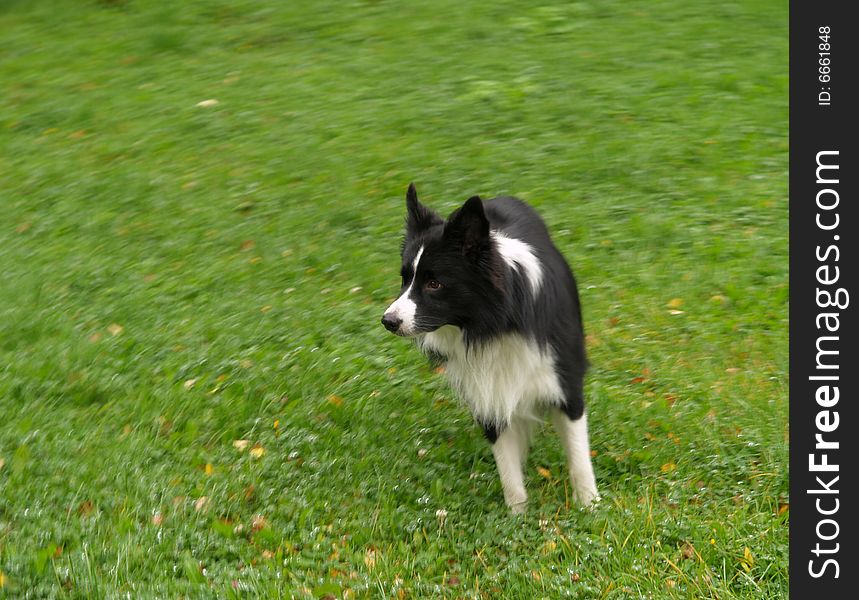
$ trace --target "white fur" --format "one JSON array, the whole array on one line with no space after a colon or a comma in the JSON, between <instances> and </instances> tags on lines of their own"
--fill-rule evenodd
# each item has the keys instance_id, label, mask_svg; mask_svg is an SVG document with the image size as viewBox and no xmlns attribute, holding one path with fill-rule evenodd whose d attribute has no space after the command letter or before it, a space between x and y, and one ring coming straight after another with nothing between
<instances>
[{"instance_id":1,"label":"white fur","mask_svg":"<svg viewBox=\"0 0 859 600\"><path fill-rule=\"evenodd\" d=\"M542 266L533 249L530 245L518 239L509 237L497 231L491 231L491 238L495 241L496 247L503 259L511 268L524 270L524 275L529 283L532 293L536 296L542 285L543 273Z\"/></svg>"},{"instance_id":2,"label":"white fur","mask_svg":"<svg viewBox=\"0 0 859 600\"><path fill-rule=\"evenodd\" d=\"M385 312L385 315L389 315L401 319L402 323L398 332L403 335L409 335L413 332L415 325L416 304L410 297L410 296L416 276L418 264L424 250L422 245L417 253L412 266L412 279L407 289L398 299L393 302Z\"/></svg>"},{"instance_id":3,"label":"white fur","mask_svg":"<svg viewBox=\"0 0 859 600\"><path fill-rule=\"evenodd\" d=\"M524 512L527 500L527 493L524 485L523 466L527 456L530 434L530 423L516 418L500 434L492 447L506 503L514 514Z\"/></svg>"},{"instance_id":4,"label":"white fur","mask_svg":"<svg viewBox=\"0 0 859 600\"><path fill-rule=\"evenodd\" d=\"M575 499L581 505L586 506L599 499L591 460L587 424L587 415L583 414L581 418L575 421L571 420L561 410L555 410L552 415L555 427L562 441L568 459L569 473Z\"/></svg>"},{"instance_id":5,"label":"white fur","mask_svg":"<svg viewBox=\"0 0 859 600\"><path fill-rule=\"evenodd\" d=\"M556 372L554 354L547 348L539 348L536 343L517 334L507 334L466 350L461 329L448 325L420 337L418 342L424 350L431 350L446 357L445 373L451 384L471 410L472 414L484 425L500 425L510 423L514 416L530 419L537 419L537 405L557 405L562 402L563 394Z\"/></svg>"}]
</instances>

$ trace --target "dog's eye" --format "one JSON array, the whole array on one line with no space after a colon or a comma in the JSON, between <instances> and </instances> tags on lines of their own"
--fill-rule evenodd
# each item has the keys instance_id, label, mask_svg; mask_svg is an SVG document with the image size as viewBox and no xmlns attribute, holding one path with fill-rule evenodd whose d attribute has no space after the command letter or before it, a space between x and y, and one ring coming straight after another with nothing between
<instances>
[{"instance_id":1,"label":"dog's eye","mask_svg":"<svg viewBox=\"0 0 859 600\"><path fill-rule=\"evenodd\" d=\"M442 287L440 283L436 280L432 279L434 280L430 280L426 283L426 287L430 289L436 290Z\"/></svg>"}]
</instances>

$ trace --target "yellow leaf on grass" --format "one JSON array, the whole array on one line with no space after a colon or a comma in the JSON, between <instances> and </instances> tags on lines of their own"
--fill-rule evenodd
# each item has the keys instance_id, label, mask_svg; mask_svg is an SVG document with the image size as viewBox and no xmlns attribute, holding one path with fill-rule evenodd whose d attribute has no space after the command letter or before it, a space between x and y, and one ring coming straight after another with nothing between
<instances>
[{"instance_id":1,"label":"yellow leaf on grass","mask_svg":"<svg viewBox=\"0 0 859 600\"><path fill-rule=\"evenodd\" d=\"M683 304L683 299L681 298L674 298L669 301L667 305L669 308L676 309L680 308Z\"/></svg>"},{"instance_id":2,"label":"yellow leaf on grass","mask_svg":"<svg viewBox=\"0 0 859 600\"><path fill-rule=\"evenodd\" d=\"M539 474L543 477L547 479L551 479L552 478L552 474L550 470L546 468L542 467L537 467L537 470Z\"/></svg>"},{"instance_id":3,"label":"yellow leaf on grass","mask_svg":"<svg viewBox=\"0 0 859 600\"><path fill-rule=\"evenodd\" d=\"M206 505L208 501L208 499L206 496L202 496L196 500L194 506L196 511L198 512L202 510Z\"/></svg>"},{"instance_id":4,"label":"yellow leaf on grass","mask_svg":"<svg viewBox=\"0 0 859 600\"><path fill-rule=\"evenodd\" d=\"M368 569L372 570L376 563L376 551L372 548L368 548L365 552L364 558L364 562Z\"/></svg>"},{"instance_id":5,"label":"yellow leaf on grass","mask_svg":"<svg viewBox=\"0 0 859 600\"><path fill-rule=\"evenodd\" d=\"M749 572L754 565L754 557L749 547L745 547L744 550L743 556L741 560L741 565L746 572Z\"/></svg>"},{"instance_id":6,"label":"yellow leaf on grass","mask_svg":"<svg viewBox=\"0 0 859 600\"><path fill-rule=\"evenodd\" d=\"M214 472L214 468L212 464L210 463L206 463L204 469L204 471L207 476L211 476Z\"/></svg>"},{"instance_id":7,"label":"yellow leaf on grass","mask_svg":"<svg viewBox=\"0 0 859 600\"><path fill-rule=\"evenodd\" d=\"M122 332L124 328L120 325L115 322L107 327L107 331L114 337L118 335Z\"/></svg>"},{"instance_id":8,"label":"yellow leaf on grass","mask_svg":"<svg viewBox=\"0 0 859 600\"><path fill-rule=\"evenodd\" d=\"M789 510L789 503L780 503L777 512L778 516L783 514ZM0 468L2 468L2 460L0 460Z\"/></svg>"},{"instance_id":9,"label":"yellow leaf on grass","mask_svg":"<svg viewBox=\"0 0 859 600\"><path fill-rule=\"evenodd\" d=\"M670 462L663 464L660 468L660 469L663 473L667 473L672 471L676 468L676 464L672 462Z\"/></svg>"},{"instance_id":10,"label":"yellow leaf on grass","mask_svg":"<svg viewBox=\"0 0 859 600\"><path fill-rule=\"evenodd\" d=\"M238 440L234 440L233 443L233 447L240 451L244 451L247 447L249 445L249 441L247 440L242 439Z\"/></svg>"},{"instance_id":11,"label":"yellow leaf on grass","mask_svg":"<svg viewBox=\"0 0 859 600\"><path fill-rule=\"evenodd\" d=\"M0 589L4 588L6 585L8 580L4 573L0 570Z\"/></svg>"},{"instance_id":12,"label":"yellow leaf on grass","mask_svg":"<svg viewBox=\"0 0 859 600\"><path fill-rule=\"evenodd\" d=\"M250 451L250 455L254 458L258 459L265 455L265 450L263 446L257 443Z\"/></svg>"},{"instance_id":13,"label":"yellow leaf on grass","mask_svg":"<svg viewBox=\"0 0 859 600\"><path fill-rule=\"evenodd\" d=\"M328 397L328 402L333 405L338 407L342 405L343 401L342 397L339 396L335 394L333 394Z\"/></svg>"}]
</instances>

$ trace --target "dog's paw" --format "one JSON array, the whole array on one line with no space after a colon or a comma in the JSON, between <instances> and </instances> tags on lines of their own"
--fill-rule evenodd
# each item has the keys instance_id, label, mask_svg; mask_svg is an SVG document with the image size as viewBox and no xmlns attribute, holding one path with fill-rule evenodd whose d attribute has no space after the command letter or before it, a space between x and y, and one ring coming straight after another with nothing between
<instances>
[{"instance_id":1,"label":"dog's paw","mask_svg":"<svg viewBox=\"0 0 859 600\"><path fill-rule=\"evenodd\" d=\"M575 489L573 493L573 498L577 505L587 508L591 508L599 502L600 497L595 487L581 487Z\"/></svg>"},{"instance_id":2,"label":"dog's paw","mask_svg":"<svg viewBox=\"0 0 859 600\"><path fill-rule=\"evenodd\" d=\"M509 509L510 507L511 514L516 515L520 515L525 513L527 508L527 500L519 502L508 504Z\"/></svg>"}]
</instances>

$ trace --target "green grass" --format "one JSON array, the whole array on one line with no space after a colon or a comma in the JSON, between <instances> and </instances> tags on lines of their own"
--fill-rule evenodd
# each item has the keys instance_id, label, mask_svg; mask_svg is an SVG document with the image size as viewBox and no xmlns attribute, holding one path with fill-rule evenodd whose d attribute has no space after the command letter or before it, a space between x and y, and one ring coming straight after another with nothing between
<instances>
[{"instance_id":1,"label":"green grass","mask_svg":"<svg viewBox=\"0 0 859 600\"><path fill-rule=\"evenodd\" d=\"M787 6L782 2L599 1L537 5L525 2L182 2L41 0L0 3L0 563L0 597L184 597L781 598L787 595L787 300ZM521 519L507 515L488 445L466 412L410 343L387 334L377 321L398 287L398 253L406 185L414 179L426 203L446 213L472 194L518 194L539 208L580 280L592 367L587 382L594 461L603 502L590 513L571 508L561 445L548 427L538 438L528 467L529 513Z\"/></svg>"}]
</instances>

